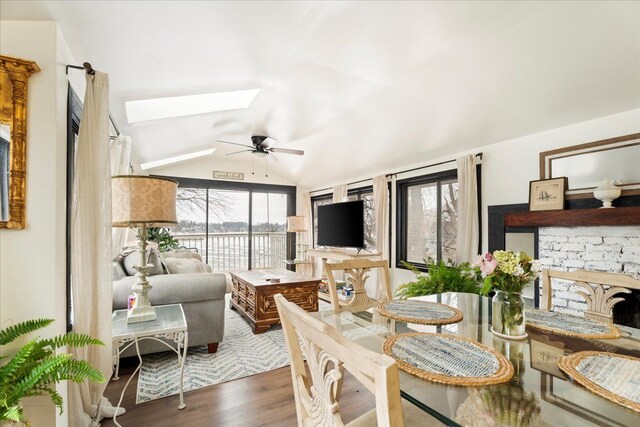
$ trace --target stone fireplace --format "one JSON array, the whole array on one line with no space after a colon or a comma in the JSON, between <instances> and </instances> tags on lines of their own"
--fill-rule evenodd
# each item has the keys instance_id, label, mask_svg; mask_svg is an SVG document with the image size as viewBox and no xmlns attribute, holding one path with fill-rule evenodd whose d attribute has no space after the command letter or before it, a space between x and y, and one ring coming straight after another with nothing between
<instances>
[{"instance_id":1,"label":"stone fireplace","mask_svg":"<svg viewBox=\"0 0 640 427\"><path fill-rule=\"evenodd\" d=\"M540 260L543 268L563 271L586 270L627 274L640 280L640 194L621 198L622 207L614 209L597 209L594 205L595 199L567 200L567 210L530 212L527 204L489 206L489 250L524 250L531 253ZM552 303L556 311L581 316L587 306L584 300L577 292L579 288L572 283L554 280L553 285ZM614 320L618 323L631 324L640 320L640 292L624 295L626 301L618 303L614 308ZM539 306L541 291L536 283L536 290L530 294L533 305ZM621 320L622 315L631 320Z\"/></svg>"}]
</instances>

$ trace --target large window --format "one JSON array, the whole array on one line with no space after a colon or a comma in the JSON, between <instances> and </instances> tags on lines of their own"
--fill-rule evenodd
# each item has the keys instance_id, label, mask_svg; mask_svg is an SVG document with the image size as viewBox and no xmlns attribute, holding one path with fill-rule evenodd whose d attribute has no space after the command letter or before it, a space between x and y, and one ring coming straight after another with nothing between
<instances>
[{"instance_id":1,"label":"large window","mask_svg":"<svg viewBox=\"0 0 640 427\"><path fill-rule=\"evenodd\" d=\"M371 250L375 249L376 243L376 233L375 214L373 190L372 187L365 187L348 191L347 201L363 200L364 204L365 245L365 248ZM332 194L312 197L313 220L314 246L317 246L317 210L319 206L332 203Z\"/></svg>"},{"instance_id":2,"label":"large window","mask_svg":"<svg viewBox=\"0 0 640 427\"><path fill-rule=\"evenodd\" d=\"M72 258L71 247L71 224L72 212L73 188L77 142L83 106L79 98L70 85L68 85L67 124L67 155L66 178L66 283L67 305L67 332L72 331L73 315L73 311L71 271L71 262Z\"/></svg>"},{"instance_id":3,"label":"large window","mask_svg":"<svg viewBox=\"0 0 640 427\"><path fill-rule=\"evenodd\" d=\"M317 248L318 232L318 207L324 205L332 203L332 195L326 196L320 196L312 198L313 231L314 235L313 242L313 246Z\"/></svg>"},{"instance_id":4,"label":"large window","mask_svg":"<svg viewBox=\"0 0 640 427\"><path fill-rule=\"evenodd\" d=\"M252 265L254 269L259 268L282 268L286 252L287 214L287 195L280 193L253 192L252 211L252 234L253 238L252 251Z\"/></svg>"},{"instance_id":5,"label":"large window","mask_svg":"<svg viewBox=\"0 0 640 427\"><path fill-rule=\"evenodd\" d=\"M179 241L181 246L198 250L205 262L211 265L213 269L222 271L248 269L273 268L283 268L285 259L293 258L294 234L286 232L286 218L295 213L295 187L274 185L239 183L222 181L176 178L179 182L177 197L177 208L178 226L170 232Z\"/></svg>"},{"instance_id":6,"label":"large window","mask_svg":"<svg viewBox=\"0 0 640 427\"><path fill-rule=\"evenodd\" d=\"M458 184L456 170L398 181L397 186L397 195L398 199L397 210L398 214L397 235L397 261L398 267L402 267L400 261L406 261L421 268L425 266L424 259L429 258L440 260L455 259L456 253Z\"/></svg>"}]
</instances>

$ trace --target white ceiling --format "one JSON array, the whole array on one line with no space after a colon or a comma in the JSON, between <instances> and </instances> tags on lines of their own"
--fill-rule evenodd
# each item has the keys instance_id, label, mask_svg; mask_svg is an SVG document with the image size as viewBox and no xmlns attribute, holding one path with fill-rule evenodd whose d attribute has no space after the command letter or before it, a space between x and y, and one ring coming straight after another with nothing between
<instances>
[{"instance_id":1,"label":"white ceiling","mask_svg":"<svg viewBox=\"0 0 640 427\"><path fill-rule=\"evenodd\" d=\"M221 145L212 157L212 163L237 147L215 144L218 137L246 143L250 133L265 133L279 140L281 146L305 149L305 157L282 155L274 168L294 182L312 188L407 165L520 136L640 107L640 2L222 2L30 2L2 1L0 11L3 20L57 20L78 62L88 61L111 77L111 111L122 130L133 137L136 157L143 162ZM131 124L127 123L123 102L131 100L255 88L263 89L249 109Z\"/></svg>"}]
</instances>

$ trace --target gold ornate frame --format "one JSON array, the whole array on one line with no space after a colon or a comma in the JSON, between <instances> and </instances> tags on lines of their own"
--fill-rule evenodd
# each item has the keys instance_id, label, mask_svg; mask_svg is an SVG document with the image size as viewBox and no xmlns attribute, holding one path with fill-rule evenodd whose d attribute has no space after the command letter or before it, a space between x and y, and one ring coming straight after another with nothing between
<instances>
[{"instance_id":1,"label":"gold ornate frame","mask_svg":"<svg viewBox=\"0 0 640 427\"><path fill-rule=\"evenodd\" d=\"M41 71L39 66L33 61L0 55L0 107L0 123L9 125L11 133L9 151L9 192L8 221L0 221L0 229L25 229L26 173L27 109L28 79L31 74Z\"/></svg>"}]
</instances>

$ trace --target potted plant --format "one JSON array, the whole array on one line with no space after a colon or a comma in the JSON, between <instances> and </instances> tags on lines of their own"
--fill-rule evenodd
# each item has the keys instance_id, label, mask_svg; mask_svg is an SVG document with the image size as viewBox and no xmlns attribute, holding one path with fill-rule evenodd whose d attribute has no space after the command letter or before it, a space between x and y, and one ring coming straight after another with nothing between
<instances>
[{"instance_id":1,"label":"potted plant","mask_svg":"<svg viewBox=\"0 0 640 427\"><path fill-rule=\"evenodd\" d=\"M479 272L468 263L457 264L451 261L446 262L442 260L438 261L429 258L424 260L428 271L424 273L409 263L402 261L403 265L409 269L415 274L416 280L399 286L395 292L395 296L404 299L411 297L421 296L449 292L462 292L479 294L481 289L480 285L482 278Z\"/></svg>"},{"instance_id":2,"label":"potted plant","mask_svg":"<svg viewBox=\"0 0 640 427\"><path fill-rule=\"evenodd\" d=\"M496 291L492 301L492 332L500 337L512 339L521 339L526 338L525 325L524 301L522 297L522 292L525 287L536 278L539 270L539 263L523 252L503 251L495 251L479 258L475 265L484 277L484 282L481 293L487 295L492 289Z\"/></svg>"},{"instance_id":3,"label":"potted plant","mask_svg":"<svg viewBox=\"0 0 640 427\"><path fill-rule=\"evenodd\" d=\"M87 380L98 382L105 382L104 377L100 371L94 368L85 361L74 359L71 354L61 353L56 353L56 349L66 347L82 347L90 345L104 345L101 341L84 334L69 333L46 339L33 339L28 342L6 363L5 359L9 356L3 356L0 368L0 424L7 422L23 422L30 425L23 412L22 399L27 397L48 395L62 414L63 406L63 399L55 389L55 384L65 380L80 382ZM16 324L0 331L0 345L9 344L21 336L42 328L54 321L50 319L35 319Z\"/></svg>"},{"instance_id":4,"label":"potted plant","mask_svg":"<svg viewBox=\"0 0 640 427\"><path fill-rule=\"evenodd\" d=\"M159 227L150 227L147 231L147 242L156 242L158 245L158 252L165 252L170 251L179 247L179 241L172 236L167 228Z\"/></svg>"}]
</instances>

